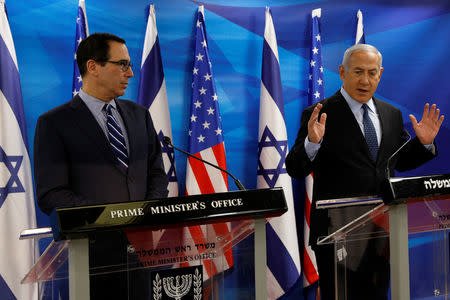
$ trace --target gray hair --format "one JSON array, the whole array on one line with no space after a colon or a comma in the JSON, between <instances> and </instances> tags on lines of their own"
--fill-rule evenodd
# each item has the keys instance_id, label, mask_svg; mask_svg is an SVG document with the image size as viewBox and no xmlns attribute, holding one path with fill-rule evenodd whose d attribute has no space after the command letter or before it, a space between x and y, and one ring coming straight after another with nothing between
<instances>
[{"instance_id":1,"label":"gray hair","mask_svg":"<svg viewBox=\"0 0 450 300\"><path fill-rule=\"evenodd\" d=\"M382 56L381 54L376 47L373 46L368 44L356 44L347 49L344 54L342 62L342 66L343 66L345 70L348 70L348 66L350 57L354 52L361 51L365 51L375 53L378 57L379 66L381 69L382 65Z\"/></svg>"}]
</instances>

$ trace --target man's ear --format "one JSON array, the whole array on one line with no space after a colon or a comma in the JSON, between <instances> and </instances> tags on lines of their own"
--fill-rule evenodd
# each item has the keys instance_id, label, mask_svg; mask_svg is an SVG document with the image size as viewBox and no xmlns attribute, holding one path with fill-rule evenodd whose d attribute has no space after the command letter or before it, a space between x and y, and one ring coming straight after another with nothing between
<instances>
[{"instance_id":1,"label":"man's ear","mask_svg":"<svg viewBox=\"0 0 450 300\"><path fill-rule=\"evenodd\" d=\"M345 70L343 65L339 65L339 74L342 81L344 81L345 77Z\"/></svg>"},{"instance_id":2,"label":"man's ear","mask_svg":"<svg viewBox=\"0 0 450 300\"><path fill-rule=\"evenodd\" d=\"M382 67L381 66L380 71L379 78L381 78L381 76L383 73L384 68Z\"/></svg>"},{"instance_id":3,"label":"man's ear","mask_svg":"<svg viewBox=\"0 0 450 300\"><path fill-rule=\"evenodd\" d=\"M87 61L86 64L87 73L88 73L95 76L98 74L98 64L93 60L91 59Z\"/></svg>"}]
</instances>

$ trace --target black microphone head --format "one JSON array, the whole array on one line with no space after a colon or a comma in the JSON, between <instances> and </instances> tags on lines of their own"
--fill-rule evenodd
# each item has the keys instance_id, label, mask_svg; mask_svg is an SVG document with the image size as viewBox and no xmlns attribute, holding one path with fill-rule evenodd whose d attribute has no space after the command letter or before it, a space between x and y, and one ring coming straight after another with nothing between
<instances>
[{"instance_id":1,"label":"black microphone head","mask_svg":"<svg viewBox=\"0 0 450 300\"><path fill-rule=\"evenodd\" d=\"M172 145L172 143L170 137L166 136L163 137L163 142L167 144L168 145Z\"/></svg>"}]
</instances>

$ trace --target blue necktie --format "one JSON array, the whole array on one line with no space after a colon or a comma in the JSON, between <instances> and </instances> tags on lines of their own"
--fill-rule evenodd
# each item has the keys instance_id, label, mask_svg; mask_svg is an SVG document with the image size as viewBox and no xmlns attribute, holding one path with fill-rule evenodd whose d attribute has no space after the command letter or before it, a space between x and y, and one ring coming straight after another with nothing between
<instances>
[{"instance_id":1,"label":"blue necktie","mask_svg":"<svg viewBox=\"0 0 450 300\"><path fill-rule=\"evenodd\" d=\"M122 166L123 165L127 170L129 161L128 154L125 141L120 125L114 117L112 113L112 107L110 104L106 106L107 127L108 131L108 135L111 147L119 162Z\"/></svg>"},{"instance_id":2,"label":"blue necktie","mask_svg":"<svg viewBox=\"0 0 450 300\"><path fill-rule=\"evenodd\" d=\"M367 104L363 104L362 107L364 111L363 116L364 135L370 152L374 161L376 161L377 157L378 147L377 135L376 134L375 128L368 114L368 108Z\"/></svg>"}]
</instances>

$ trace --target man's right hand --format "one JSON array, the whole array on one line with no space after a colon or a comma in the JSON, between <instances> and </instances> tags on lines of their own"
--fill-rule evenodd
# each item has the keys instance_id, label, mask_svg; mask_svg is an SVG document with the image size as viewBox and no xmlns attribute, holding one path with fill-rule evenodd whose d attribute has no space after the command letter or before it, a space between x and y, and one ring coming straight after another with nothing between
<instances>
[{"instance_id":1,"label":"man's right hand","mask_svg":"<svg viewBox=\"0 0 450 300\"><path fill-rule=\"evenodd\" d=\"M309 141L316 144L320 142L324 136L325 130L326 119L327 117L326 113L322 113L320 117L320 120L318 120L319 113L323 105L319 102L314 109L308 122L308 137Z\"/></svg>"}]
</instances>

